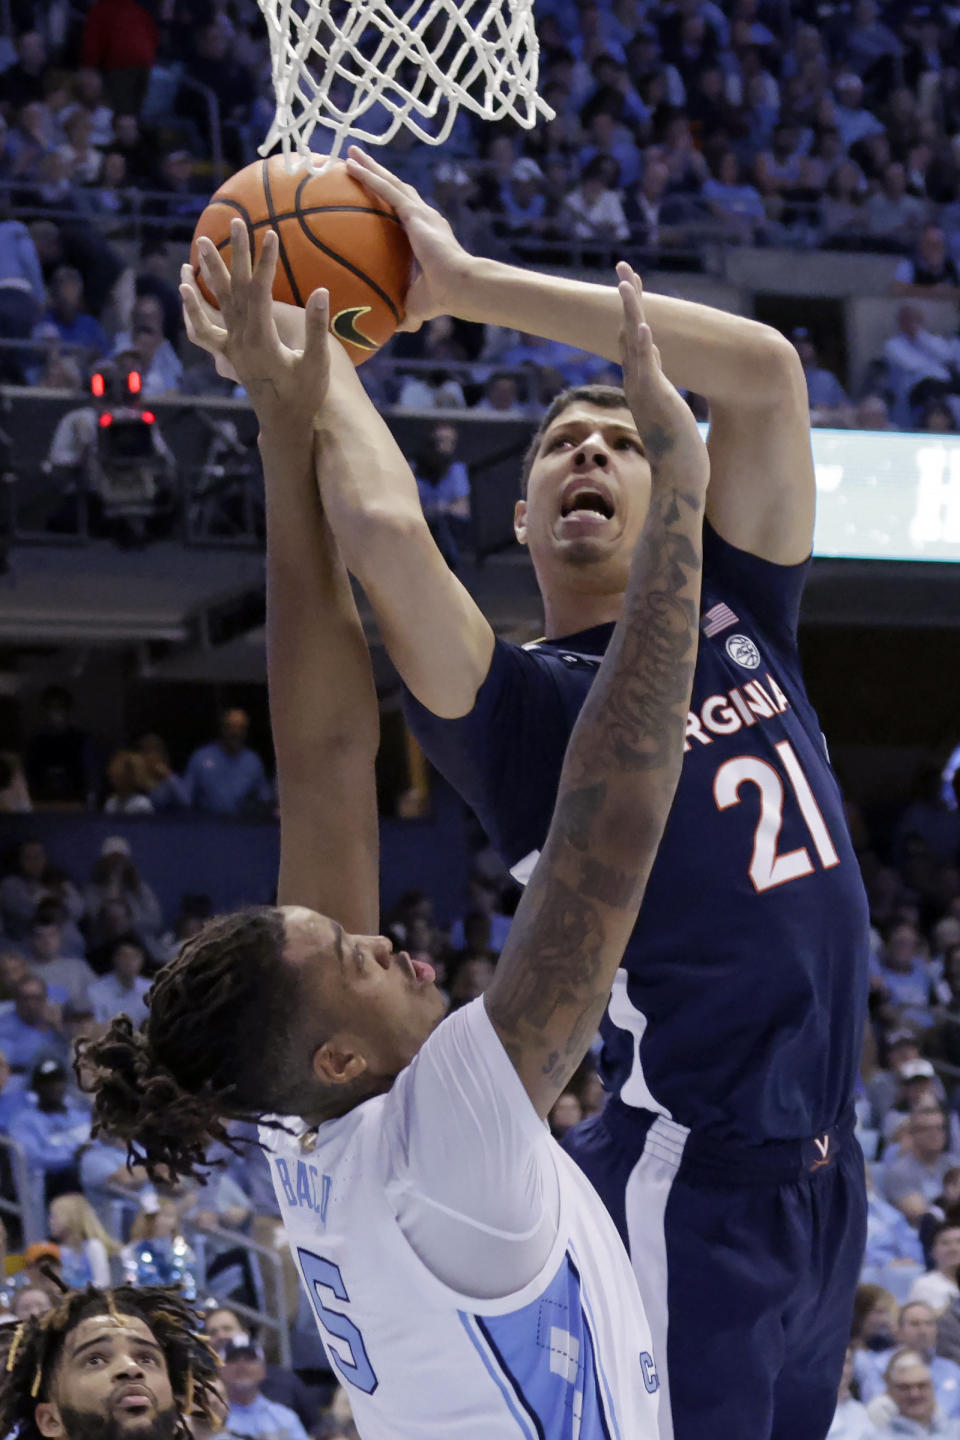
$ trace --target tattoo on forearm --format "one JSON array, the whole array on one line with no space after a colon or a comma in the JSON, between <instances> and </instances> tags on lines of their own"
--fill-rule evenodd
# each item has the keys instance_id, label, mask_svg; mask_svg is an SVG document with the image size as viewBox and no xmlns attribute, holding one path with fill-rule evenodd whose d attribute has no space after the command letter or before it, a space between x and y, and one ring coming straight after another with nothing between
<instances>
[{"instance_id":1,"label":"tattoo on forearm","mask_svg":"<svg viewBox=\"0 0 960 1440\"><path fill-rule=\"evenodd\" d=\"M666 821L682 759L682 746L696 652L702 499L655 482L648 520L634 561L622 616L601 670L584 705L568 749L555 813L544 853L518 909L504 958L486 1002L513 1061L528 1070L534 1057L539 1073L560 1088L574 1071L601 1019L619 953L615 953L639 900ZM674 445L670 435L656 432L643 437L653 464Z\"/></svg>"}]
</instances>

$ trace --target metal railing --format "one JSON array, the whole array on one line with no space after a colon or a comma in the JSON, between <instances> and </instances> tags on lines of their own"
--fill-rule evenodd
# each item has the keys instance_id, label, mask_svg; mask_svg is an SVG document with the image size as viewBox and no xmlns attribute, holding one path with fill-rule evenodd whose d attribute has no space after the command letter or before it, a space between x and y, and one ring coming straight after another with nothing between
<instances>
[{"instance_id":1,"label":"metal railing","mask_svg":"<svg viewBox=\"0 0 960 1440\"><path fill-rule=\"evenodd\" d=\"M19 1143L4 1134L0 1134L0 1151L6 1153L10 1179L15 1198L0 1195L0 1216L14 1218L20 1225L23 1248L44 1239L44 1229L32 1202L32 1191L30 1169L25 1153Z\"/></svg>"},{"instance_id":2,"label":"metal railing","mask_svg":"<svg viewBox=\"0 0 960 1440\"><path fill-rule=\"evenodd\" d=\"M286 1298L286 1281L282 1256L278 1251L262 1245L243 1232L216 1226L196 1227L188 1219L181 1222L182 1233L194 1252L196 1263L192 1270L200 1296L207 1292L209 1268L213 1261L228 1250L243 1252L260 1299L268 1292L276 1297L276 1313L267 1310L264 1304L251 1306L231 1298L223 1302L240 1317L249 1321L261 1333L265 1331L276 1336L276 1351L281 1365L292 1369L291 1328L296 1317L289 1314ZM115 1237L123 1239L126 1229L126 1219L140 1207L138 1194L108 1185L110 1199L108 1228ZM216 1254L208 1254L210 1241L217 1242ZM270 1275L271 1285L263 1282L264 1270Z\"/></svg>"}]
</instances>

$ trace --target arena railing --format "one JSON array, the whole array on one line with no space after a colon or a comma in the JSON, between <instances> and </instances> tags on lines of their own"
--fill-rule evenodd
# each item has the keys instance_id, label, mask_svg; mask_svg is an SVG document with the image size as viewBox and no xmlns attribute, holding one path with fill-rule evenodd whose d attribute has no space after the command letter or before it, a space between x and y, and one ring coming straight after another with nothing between
<instances>
[{"instance_id":1,"label":"arena railing","mask_svg":"<svg viewBox=\"0 0 960 1440\"><path fill-rule=\"evenodd\" d=\"M249 1321L261 1335L266 1332L275 1338L278 1363L289 1369L292 1365L291 1329L296 1316L290 1314L287 1306L285 1269L280 1252L262 1245L243 1232L218 1226L197 1227L185 1219L182 1223L182 1232L194 1253L196 1262L193 1271L200 1301L207 1295L208 1269L215 1256L208 1254L210 1240L217 1243L217 1256L229 1251L240 1251L246 1256L249 1271L254 1276L260 1304L251 1306L231 1298L223 1302L240 1317ZM125 1243L130 1220L139 1207L139 1194L108 1185L109 1200L109 1232ZM276 1310L267 1310L266 1295L268 1291L275 1297ZM264 1269L270 1274L270 1284L263 1284Z\"/></svg>"},{"instance_id":2,"label":"arena railing","mask_svg":"<svg viewBox=\"0 0 960 1440\"><path fill-rule=\"evenodd\" d=\"M13 1193L12 1197L0 1194L0 1214L6 1222L8 1217L14 1219L20 1227L22 1248L42 1240L45 1234L42 1218L38 1216L32 1201L32 1190L29 1166L25 1153L19 1143L4 1134L0 1134L0 1152L6 1157L5 1164L8 1169L8 1176Z\"/></svg>"}]
</instances>

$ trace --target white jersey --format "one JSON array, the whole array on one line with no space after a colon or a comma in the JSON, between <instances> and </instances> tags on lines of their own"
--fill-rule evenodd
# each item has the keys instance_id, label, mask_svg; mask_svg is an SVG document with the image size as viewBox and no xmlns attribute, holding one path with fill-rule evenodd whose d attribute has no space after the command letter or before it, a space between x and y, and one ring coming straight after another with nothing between
<instances>
[{"instance_id":1,"label":"white jersey","mask_svg":"<svg viewBox=\"0 0 960 1440\"><path fill-rule=\"evenodd\" d=\"M442 1022L387 1094L376 1097L306 1136L303 1121L285 1122L299 1135L260 1127L285 1228L333 1367L345 1384L362 1440L608 1440L656 1440L659 1382L650 1334L627 1253L598 1195L538 1117L479 999Z\"/></svg>"}]
</instances>

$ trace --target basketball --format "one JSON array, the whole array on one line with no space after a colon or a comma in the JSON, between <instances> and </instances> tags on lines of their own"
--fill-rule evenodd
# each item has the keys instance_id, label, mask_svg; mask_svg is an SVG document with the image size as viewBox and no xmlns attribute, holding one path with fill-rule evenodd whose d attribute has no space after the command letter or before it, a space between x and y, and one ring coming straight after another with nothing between
<instances>
[{"instance_id":1,"label":"basketball","mask_svg":"<svg viewBox=\"0 0 960 1440\"><path fill-rule=\"evenodd\" d=\"M357 366L374 354L393 334L404 315L404 300L410 278L411 252L407 237L391 206L376 199L348 174L344 161L333 162L323 173L300 165L290 173L283 155L275 155L238 171L215 193L198 220L191 247L190 262L204 297L215 304L200 274L196 240L201 236L210 237L230 267L230 222L238 216L246 223L254 259L259 255L264 235L270 227L278 233L279 251L273 299L304 307L310 294L321 285L330 291L330 330L341 340Z\"/></svg>"}]
</instances>

